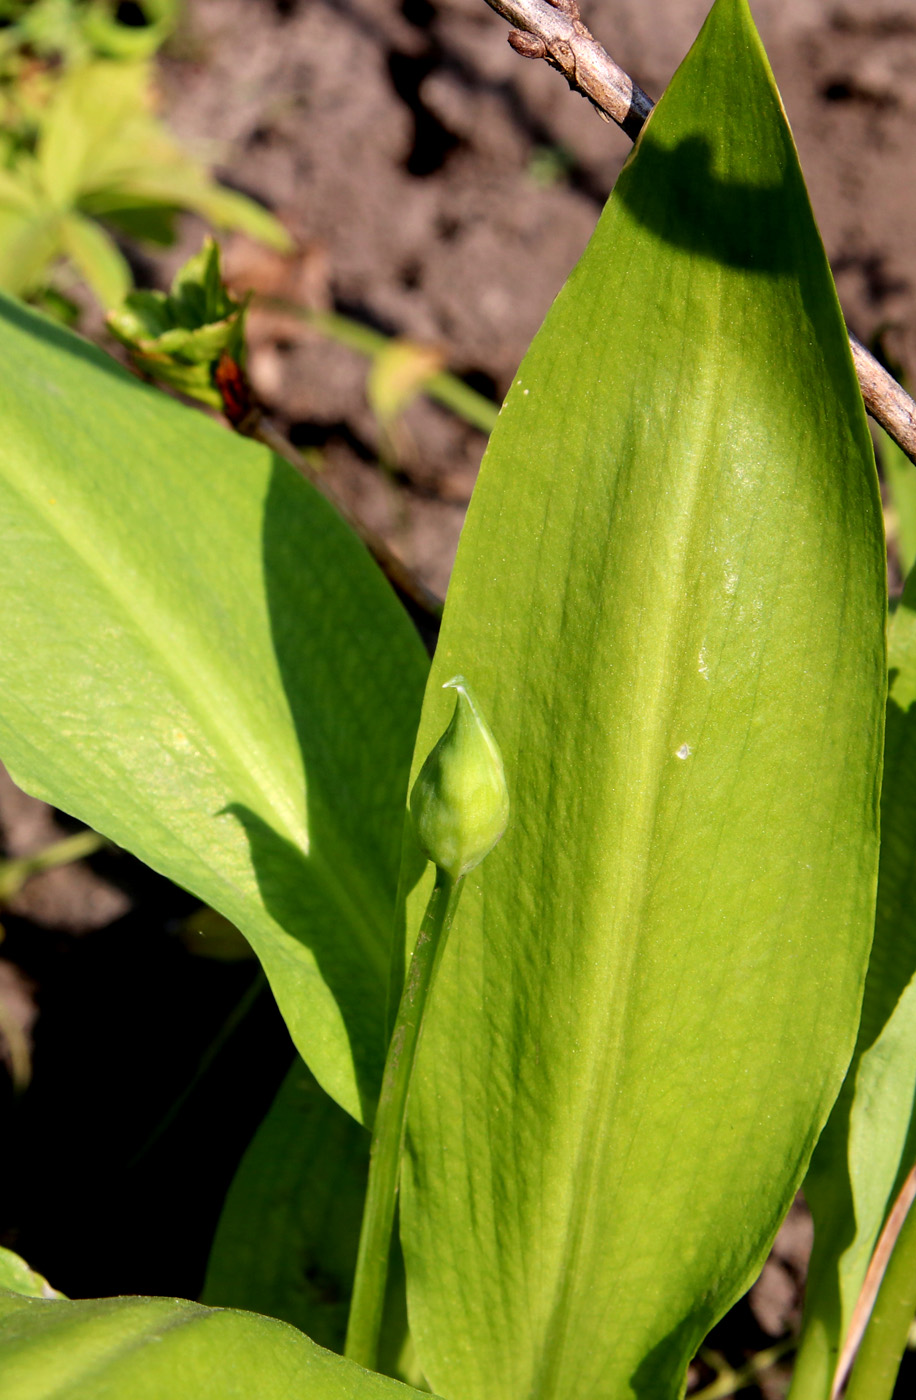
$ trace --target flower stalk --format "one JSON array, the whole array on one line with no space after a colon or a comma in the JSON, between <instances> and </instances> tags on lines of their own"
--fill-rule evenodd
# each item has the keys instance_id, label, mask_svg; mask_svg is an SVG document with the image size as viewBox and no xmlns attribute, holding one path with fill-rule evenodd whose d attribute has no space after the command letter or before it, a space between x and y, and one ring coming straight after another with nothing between
<instances>
[{"instance_id":1,"label":"flower stalk","mask_svg":"<svg viewBox=\"0 0 916 1400\"><path fill-rule=\"evenodd\" d=\"M411 1082L428 1005L466 874L483 860L503 834L508 820L509 802L501 756L491 732L463 677L457 676L445 684L458 692L451 722L422 767L411 794L410 809L418 842L436 868L435 880L412 955L388 1049L374 1125L368 1181L344 1355L369 1369L376 1369Z\"/></svg>"}]
</instances>

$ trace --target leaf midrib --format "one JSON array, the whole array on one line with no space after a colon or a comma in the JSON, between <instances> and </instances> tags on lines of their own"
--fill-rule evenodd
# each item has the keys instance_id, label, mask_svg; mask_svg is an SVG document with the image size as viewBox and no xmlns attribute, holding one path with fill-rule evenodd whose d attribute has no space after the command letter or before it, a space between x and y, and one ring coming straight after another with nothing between
<instances>
[{"instance_id":1,"label":"leaf midrib","mask_svg":"<svg viewBox=\"0 0 916 1400\"><path fill-rule=\"evenodd\" d=\"M235 762L233 766L244 775L249 793L255 793L278 822L282 836L306 856L334 904L341 910L382 979L387 967L387 929L383 921L369 917L365 909L381 908L386 901L370 892L368 899L363 893L364 875L355 860L350 867L350 886L360 890L362 897L354 901L343 881L326 860L313 850L306 823L295 819L288 804L277 800L276 792L258 778L273 766L261 742L254 739L247 723L234 706L235 723L227 723L230 708L200 706L199 695L216 692L231 697L232 691L209 665L201 666L199 653L191 652L200 681L192 685L186 669L177 666L166 643L168 628L149 626L149 617L159 619L164 615L153 590L151 600L157 605L141 610L132 606L134 594L117 587L117 580L85 530L80 529L72 511L56 508L52 516L48 501L15 476L9 452L4 478L43 522L50 537L57 536L99 581L114 608L130 621L138 636L144 638L205 735L218 741L213 748L217 755L222 747L236 758L237 746L232 740L243 734L259 762L251 767ZM185 837L178 837L185 849L212 870L210 863ZM307 794L307 775L303 772L303 788ZM335 832L335 843L347 846ZM21 460L28 461L28 452L23 452Z\"/></svg>"},{"instance_id":2,"label":"leaf midrib","mask_svg":"<svg viewBox=\"0 0 916 1400\"><path fill-rule=\"evenodd\" d=\"M608 1017L595 1002L595 1017L601 1025L601 1035L582 1036L602 1046L602 1053L591 1056L588 1088L583 1096L582 1129L573 1154L575 1163L566 1179L575 1186L570 1192L565 1231L567 1243L559 1255L565 1264L557 1280L541 1352L542 1364L533 1377L529 1400L547 1400L564 1392L561 1376L575 1281L579 1275L579 1261L586 1234L586 1222L597 1185L599 1144L605 1118L612 1112L605 1105L620 1092L611 1093L615 1057L610 1051ZM694 451L689 493L689 529L680 531L676 568L670 569L670 579L682 577L685 560L692 554L694 529L704 525L696 510L714 418L716 363L714 356L703 364L705 387L700 384L700 367L695 360L686 365L698 400L705 408L691 435L698 444ZM656 727L654 743L641 764L645 780L639 784L639 798L633 812L632 831L651 832L669 756L665 747L670 724ZM668 680L676 668L680 624L679 593L672 586L670 606L658 612L665 617L664 642L657 650L658 660L654 668L653 700L650 707L656 715L671 713L673 689ZM649 839L628 843L631 857L627 884L621 887L617 908L629 912L614 922L643 930L645 906L651 894L647 878L652 843ZM622 939L622 955L617 962L620 986L629 988L640 947L640 938ZM613 1038L617 1047L625 1042L631 1012L626 1007ZM677 468L684 478L686 465L681 458ZM709 331L709 344L715 344L715 332Z\"/></svg>"}]
</instances>

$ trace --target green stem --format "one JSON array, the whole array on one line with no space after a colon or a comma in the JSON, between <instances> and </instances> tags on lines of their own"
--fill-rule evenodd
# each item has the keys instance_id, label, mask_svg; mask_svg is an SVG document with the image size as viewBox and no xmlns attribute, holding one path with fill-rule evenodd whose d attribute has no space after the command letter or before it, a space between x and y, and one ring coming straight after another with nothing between
<instances>
[{"instance_id":1,"label":"green stem","mask_svg":"<svg viewBox=\"0 0 916 1400\"><path fill-rule=\"evenodd\" d=\"M338 313L309 310L280 298L258 297L258 304L283 310L304 320L325 336L371 359L376 358L390 342L390 337ZM452 373L441 371L430 376L420 391L488 435L495 425L499 410L497 405Z\"/></svg>"},{"instance_id":2,"label":"green stem","mask_svg":"<svg viewBox=\"0 0 916 1400\"><path fill-rule=\"evenodd\" d=\"M418 934L388 1050L373 1131L368 1182L344 1355L369 1369L376 1367L405 1128L411 1077L422 1032L424 1013L457 905L461 884L437 868L435 884Z\"/></svg>"},{"instance_id":3,"label":"green stem","mask_svg":"<svg viewBox=\"0 0 916 1400\"><path fill-rule=\"evenodd\" d=\"M0 901L7 901L17 895L27 881L35 875L59 866L69 864L93 854L107 844L105 838L92 830L86 829L53 843L33 855L0 861Z\"/></svg>"},{"instance_id":4,"label":"green stem","mask_svg":"<svg viewBox=\"0 0 916 1400\"><path fill-rule=\"evenodd\" d=\"M911 1207L898 1237L889 1262L845 1392L845 1400L891 1400L897 1376L916 1308L916 1208Z\"/></svg>"},{"instance_id":5,"label":"green stem","mask_svg":"<svg viewBox=\"0 0 916 1400\"><path fill-rule=\"evenodd\" d=\"M795 1339L789 1337L770 1348L755 1355L742 1367L734 1369L727 1365L719 1370L715 1380L705 1387L691 1395L690 1400L726 1400L741 1390L756 1384L764 1372L770 1369L795 1348L796 1344Z\"/></svg>"},{"instance_id":6,"label":"green stem","mask_svg":"<svg viewBox=\"0 0 916 1400\"><path fill-rule=\"evenodd\" d=\"M430 377L423 389L427 396L452 412L469 424L484 433L489 434L495 426L499 411L498 405L476 391L455 375L444 370Z\"/></svg>"}]
</instances>

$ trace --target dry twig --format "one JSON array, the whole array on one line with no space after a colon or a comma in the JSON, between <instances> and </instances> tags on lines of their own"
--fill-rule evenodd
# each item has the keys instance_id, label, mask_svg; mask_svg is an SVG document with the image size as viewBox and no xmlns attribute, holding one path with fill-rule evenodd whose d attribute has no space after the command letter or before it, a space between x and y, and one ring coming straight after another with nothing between
<instances>
[{"instance_id":1,"label":"dry twig","mask_svg":"<svg viewBox=\"0 0 916 1400\"><path fill-rule=\"evenodd\" d=\"M570 87L584 95L604 119L615 122L634 141L655 104L605 52L581 21L576 0L486 0L490 7L516 27L508 34L511 47L522 56L546 60L566 77ZM916 463L916 403L853 335L849 335L854 363L867 411L900 446L912 462Z\"/></svg>"},{"instance_id":2,"label":"dry twig","mask_svg":"<svg viewBox=\"0 0 916 1400\"><path fill-rule=\"evenodd\" d=\"M870 1319L885 1272L895 1245L916 1196L916 1165L907 1175L885 1223L873 1254L850 1320L849 1329L837 1365L831 1390L831 1400L838 1400L842 1394Z\"/></svg>"}]
</instances>

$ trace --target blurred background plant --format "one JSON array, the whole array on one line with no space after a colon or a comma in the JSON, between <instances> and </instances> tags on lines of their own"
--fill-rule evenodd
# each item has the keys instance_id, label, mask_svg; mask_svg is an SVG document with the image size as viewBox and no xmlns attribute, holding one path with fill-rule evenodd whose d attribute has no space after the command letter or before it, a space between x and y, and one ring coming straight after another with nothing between
<instances>
[{"instance_id":1,"label":"blurred background plant","mask_svg":"<svg viewBox=\"0 0 916 1400\"><path fill-rule=\"evenodd\" d=\"M76 306L69 294L76 279L85 282L105 309L120 305L134 285L130 265L117 241L120 236L163 247L174 241L176 214L191 210L217 228L239 230L278 250L289 251L293 243L279 221L254 201L215 182L201 163L185 152L158 117L152 57L171 32L177 19L177 0L143 0L143 4L97 0L0 0L0 287L66 319L75 320Z\"/></svg>"},{"instance_id":2,"label":"blurred background plant","mask_svg":"<svg viewBox=\"0 0 916 1400\"><path fill-rule=\"evenodd\" d=\"M244 324L246 306L231 297L222 280L218 244L207 238L200 253L191 258L176 274L169 292L141 290L130 293L120 308L110 311L107 320L110 331L128 349L132 363L141 373L213 408L224 409L225 400L218 383L219 365L229 360L244 374L245 355Z\"/></svg>"}]
</instances>

